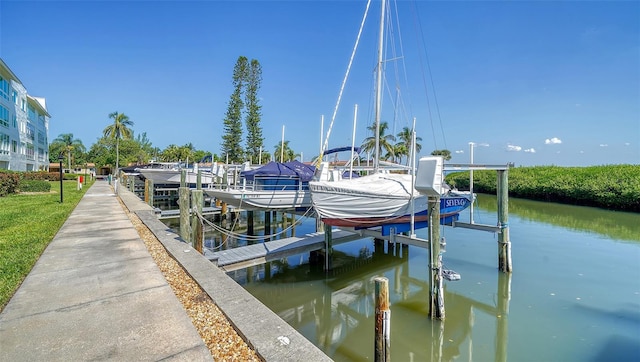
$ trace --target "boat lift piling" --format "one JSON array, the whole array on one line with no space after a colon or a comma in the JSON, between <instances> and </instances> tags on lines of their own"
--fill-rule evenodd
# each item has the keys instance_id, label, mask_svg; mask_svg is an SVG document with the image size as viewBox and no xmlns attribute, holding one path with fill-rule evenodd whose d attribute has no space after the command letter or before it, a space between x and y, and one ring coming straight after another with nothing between
<instances>
[{"instance_id":1,"label":"boat lift piling","mask_svg":"<svg viewBox=\"0 0 640 362\"><path fill-rule=\"evenodd\" d=\"M191 226L189 221L190 219L190 189L186 185L186 170L182 170L181 173L179 192L179 197L178 201L180 212L180 236L183 240L187 241L191 240Z\"/></svg>"},{"instance_id":2,"label":"boat lift piling","mask_svg":"<svg viewBox=\"0 0 640 362\"><path fill-rule=\"evenodd\" d=\"M445 320L444 295L442 265L442 254L440 250L440 196L430 196L428 200L428 204L429 224L428 228L429 252L430 261L429 266L430 294L429 314L432 319Z\"/></svg>"},{"instance_id":3,"label":"boat lift piling","mask_svg":"<svg viewBox=\"0 0 640 362\"><path fill-rule=\"evenodd\" d=\"M498 205L498 221L497 226L478 224L472 220L468 223L465 222L453 221L452 226L484 231L493 232L498 234L498 267L501 272L506 273L511 273L513 269L512 265L511 250L511 244L509 236L508 209L508 173L509 165L485 165L463 164L452 164L445 167L445 171L480 170L495 170L497 173L497 188L496 192ZM472 190L473 185L469 184ZM470 182L474 181L471 178Z\"/></svg>"},{"instance_id":4,"label":"boat lift piling","mask_svg":"<svg viewBox=\"0 0 640 362\"><path fill-rule=\"evenodd\" d=\"M191 204L194 210L191 217L191 233L190 240L192 245L199 253L203 254L203 232L204 226L202 221L200 218L202 214L204 204L203 195L203 190L199 189L191 190Z\"/></svg>"},{"instance_id":5,"label":"boat lift piling","mask_svg":"<svg viewBox=\"0 0 640 362\"><path fill-rule=\"evenodd\" d=\"M499 170L498 173L497 187L498 203L498 226L500 229L500 233L498 234L499 260L498 262L500 271L504 273L512 273L511 244L509 237L508 210L508 170Z\"/></svg>"}]
</instances>

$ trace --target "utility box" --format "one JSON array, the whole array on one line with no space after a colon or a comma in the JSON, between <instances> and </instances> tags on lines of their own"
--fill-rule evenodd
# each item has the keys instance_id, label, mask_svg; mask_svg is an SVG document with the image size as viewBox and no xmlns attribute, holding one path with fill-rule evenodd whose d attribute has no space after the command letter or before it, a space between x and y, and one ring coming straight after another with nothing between
<instances>
[{"instance_id":1,"label":"utility box","mask_svg":"<svg viewBox=\"0 0 640 362\"><path fill-rule=\"evenodd\" d=\"M418 165L415 183L415 189L422 194L429 196L440 196L442 191L443 175L443 168L444 164L442 156L431 156L420 158Z\"/></svg>"}]
</instances>

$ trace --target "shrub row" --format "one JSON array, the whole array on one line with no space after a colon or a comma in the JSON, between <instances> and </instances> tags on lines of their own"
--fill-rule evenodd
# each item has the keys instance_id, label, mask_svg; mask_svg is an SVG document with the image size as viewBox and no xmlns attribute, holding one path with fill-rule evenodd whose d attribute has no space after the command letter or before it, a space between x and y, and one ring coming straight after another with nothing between
<instances>
[{"instance_id":1,"label":"shrub row","mask_svg":"<svg viewBox=\"0 0 640 362\"><path fill-rule=\"evenodd\" d=\"M20 192L49 192L51 189L51 182L43 180L30 180L24 179L19 182L18 188Z\"/></svg>"},{"instance_id":2,"label":"shrub row","mask_svg":"<svg viewBox=\"0 0 640 362\"><path fill-rule=\"evenodd\" d=\"M0 170L0 197L15 193L19 190L22 191L26 191L19 185L22 180L53 181L60 181L60 174L55 172L38 171L30 172L20 172L5 170ZM76 180L79 175L73 174L69 174L63 173L63 180Z\"/></svg>"},{"instance_id":3,"label":"shrub row","mask_svg":"<svg viewBox=\"0 0 640 362\"><path fill-rule=\"evenodd\" d=\"M509 191L510 196L536 200L600 207L613 210L640 212L640 165L609 165L605 166L575 167L543 166L510 168L508 177ZM474 171L474 192L496 194L497 176L495 171ZM452 173L446 176L446 182L462 190L469 190L469 171Z\"/></svg>"}]
</instances>

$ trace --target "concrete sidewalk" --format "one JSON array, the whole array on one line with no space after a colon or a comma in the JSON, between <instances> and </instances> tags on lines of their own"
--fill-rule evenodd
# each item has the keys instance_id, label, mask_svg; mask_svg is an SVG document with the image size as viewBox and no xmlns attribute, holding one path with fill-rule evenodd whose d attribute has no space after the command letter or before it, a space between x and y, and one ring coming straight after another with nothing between
<instances>
[{"instance_id":1,"label":"concrete sidewalk","mask_svg":"<svg viewBox=\"0 0 640 362\"><path fill-rule=\"evenodd\" d=\"M83 198L42 255L24 282L0 315L0 361L179 360L188 361L213 360L210 354L185 311L173 293L106 181L96 181Z\"/></svg>"}]
</instances>

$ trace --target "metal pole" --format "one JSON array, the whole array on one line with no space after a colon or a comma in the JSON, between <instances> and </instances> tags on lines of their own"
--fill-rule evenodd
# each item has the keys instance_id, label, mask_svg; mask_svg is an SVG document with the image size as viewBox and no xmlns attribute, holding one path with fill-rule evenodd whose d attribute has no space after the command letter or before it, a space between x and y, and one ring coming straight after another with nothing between
<instances>
[{"instance_id":1,"label":"metal pole","mask_svg":"<svg viewBox=\"0 0 640 362\"><path fill-rule=\"evenodd\" d=\"M62 159L60 158L60 195L60 203L63 203L63 182Z\"/></svg>"},{"instance_id":2,"label":"metal pole","mask_svg":"<svg viewBox=\"0 0 640 362\"><path fill-rule=\"evenodd\" d=\"M349 179L352 179L353 167L354 152L356 131L356 125L358 109L358 105L356 104L355 104L354 109L354 116L353 125L352 138L351 151L350 164Z\"/></svg>"},{"instance_id":3,"label":"metal pole","mask_svg":"<svg viewBox=\"0 0 640 362\"><path fill-rule=\"evenodd\" d=\"M474 193L473 184L473 179L474 173L473 169L470 169L470 192L472 203L471 201L470 210L470 223L472 224L474 223L473 212L473 191ZM470 152L470 164L473 165L474 159L473 149L475 145L475 143L473 142L469 142Z\"/></svg>"}]
</instances>

